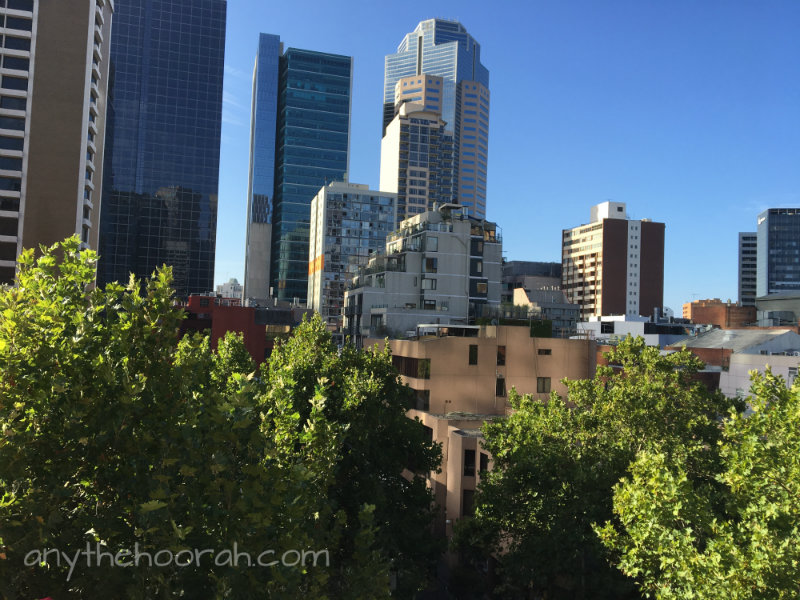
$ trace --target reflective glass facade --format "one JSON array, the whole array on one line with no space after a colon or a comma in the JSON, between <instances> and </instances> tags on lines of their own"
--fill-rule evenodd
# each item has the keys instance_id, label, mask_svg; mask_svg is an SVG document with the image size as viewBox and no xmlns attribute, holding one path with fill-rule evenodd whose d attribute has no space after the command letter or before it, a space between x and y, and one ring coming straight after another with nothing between
<instances>
[{"instance_id":1,"label":"reflective glass facade","mask_svg":"<svg viewBox=\"0 0 800 600\"><path fill-rule=\"evenodd\" d=\"M395 54L385 56L383 132L396 114L395 87L400 78L424 74L442 77L441 113L448 131L454 133L456 196L453 200L463 204L471 215L485 219L486 207L486 172L488 160L489 72L480 62L480 46L459 22L439 19L430 19L419 23L413 32L406 35ZM462 136L466 137L468 156L462 161Z\"/></svg>"},{"instance_id":2,"label":"reflective glass facade","mask_svg":"<svg viewBox=\"0 0 800 600\"><path fill-rule=\"evenodd\" d=\"M144 278L163 263L173 266L174 284L178 296L210 291L213 287L226 13L226 0L144 0L116 3L111 46L111 69L101 222L98 282L127 281L131 272Z\"/></svg>"},{"instance_id":3,"label":"reflective glass facade","mask_svg":"<svg viewBox=\"0 0 800 600\"><path fill-rule=\"evenodd\" d=\"M780 209L769 209L761 213L758 217L757 240L757 296L783 292L800 292L800 208L782 208Z\"/></svg>"},{"instance_id":4,"label":"reflective glass facade","mask_svg":"<svg viewBox=\"0 0 800 600\"><path fill-rule=\"evenodd\" d=\"M275 192L274 196L270 277L275 296L282 300L298 299L305 303L307 293L310 215L310 203L322 186L344 178L348 168L349 134L352 61L350 57L289 48L279 60L279 73L276 148Z\"/></svg>"},{"instance_id":5,"label":"reflective glass facade","mask_svg":"<svg viewBox=\"0 0 800 600\"><path fill-rule=\"evenodd\" d=\"M265 298L269 296L269 278L271 234L274 187L279 64L282 48L279 36L260 33L254 71L251 110L250 163L249 170L247 227L244 294L246 298Z\"/></svg>"}]
</instances>

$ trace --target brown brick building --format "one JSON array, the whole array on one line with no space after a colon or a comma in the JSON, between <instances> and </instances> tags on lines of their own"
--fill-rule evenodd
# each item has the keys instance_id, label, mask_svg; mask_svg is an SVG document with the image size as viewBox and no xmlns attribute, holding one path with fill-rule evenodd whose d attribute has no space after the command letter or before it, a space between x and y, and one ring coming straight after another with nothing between
<instances>
[{"instance_id":1,"label":"brown brick building","mask_svg":"<svg viewBox=\"0 0 800 600\"><path fill-rule=\"evenodd\" d=\"M751 325L756 322L756 306L743 306L730 302L723 302L719 299L705 299L683 304L683 317L690 320L694 323L709 324L715 325L722 329L737 329Z\"/></svg>"},{"instance_id":2,"label":"brown brick building","mask_svg":"<svg viewBox=\"0 0 800 600\"><path fill-rule=\"evenodd\" d=\"M591 208L591 223L562 231L562 288L570 302L581 305L581 316L584 320L594 316L631 315L651 316L663 307L664 245L665 225L647 220L631 220L627 218L624 203L605 202Z\"/></svg>"}]
</instances>

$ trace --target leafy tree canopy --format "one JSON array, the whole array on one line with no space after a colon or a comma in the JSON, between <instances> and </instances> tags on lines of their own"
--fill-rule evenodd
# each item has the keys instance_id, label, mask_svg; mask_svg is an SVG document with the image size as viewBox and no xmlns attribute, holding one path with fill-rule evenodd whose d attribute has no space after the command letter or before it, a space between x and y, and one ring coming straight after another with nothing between
<instances>
[{"instance_id":1,"label":"leafy tree canopy","mask_svg":"<svg viewBox=\"0 0 800 600\"><path fill-rule=\"evenodd\" d=\"M614 511L619 521L608 522L599 532L605 545L620 554L619 569L640 581L644 590L659 600L710 599L784 599L800 597L800 418L800 388L787 389L783 380L770 373L753 375L750 402L752 414L734 413L726 421L715 451L718 464L700 476L689 467L698 462L694 456L705 449L690 444L683 453L668 454L655 448L640 451L630 473L614 490Z\"/></svg>"},{"instance_id":2,"label":"leafy tree canopy","mask_svg":"<svg viewBox=\"0 0 800 600\"><path fill-rule=\"evenodd\" d=\"M35 261L31 250L21 254L17 287L0 290L0 597L9 599L51 596L59 599L97 597L134 598L388 598L390 574L403 559L413 566L420 559L393 537L398 520L387 516L391 506L431 510L420 478L399 479L403 459L433 469L439 454L435 447L421 443L412 421L397 422L398 403L405 392L385 355L338 353L320 340L320 321L303 324L296 338L279 349L266 377L257 378L240 336L227 335L213 354L204 336L177 337L182 311L173 304L169 269L158 270L144 286L132 278L129 284L93 289L96 257L74 238L44 251ZM54 548L71 554L88 546L114 553L124 550L147 552L213 549L218 553L187 566L154 566L144 560L135 568L86 566L86 556L70 571L69 563L50 554L40 565L27 564L30 553ZM329 566L291 565L251 568L220 559L219 552L236 548L255 557L266 549L279 558L287 551L330 550ZM347 477L353 477L354 489L349 497ZM383 460L382 443L391 459Z\"/></svg>"},{"instance_id":3,"label":"leafy tree canopy","mask_svg":"<svg viewBox=\"0 0 800 600\"><path fill-rule=\"evenodd\" d=\"M718 393L711 393L691 378L703 364L687 351L662 356L657 348L647 347L642 339L628 338L622 341L608 356L611 366L598 368L594 380L565 381L569 391L565 399L554 393L547 403L510 393L514 413L507 418L484 425L485 446L494 456L494 468L478 488L475 518L462 524L456 535L456 546L466 553L487 546L499 562L500 594L507 597L528 597L531 593L553 598L615 598L638 597L632 580L623 576L608 562L608 554L592 528L613 518L612 491L639 450L654 448L669 454L689 445L709 448L720 436L718 417L732 409L731 403ZM703 465L709 458L699 450L691 460Z\"/></svg>"}]
</instances>

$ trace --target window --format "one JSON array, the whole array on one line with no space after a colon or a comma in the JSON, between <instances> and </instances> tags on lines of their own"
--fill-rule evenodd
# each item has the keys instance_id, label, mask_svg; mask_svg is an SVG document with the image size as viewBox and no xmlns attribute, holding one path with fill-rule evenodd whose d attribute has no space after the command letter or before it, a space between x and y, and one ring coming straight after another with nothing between
<instances>
[{"instance_id":1,"label":"window","mask_svg":"<svg viewBox=\"0 0 800 600\"><path fill-rule=\"evenodd\" d=\"M506 359L506 346L498 346L497 351L497 366L504 366Z\"/></svg>"},{"instance_id":2,"label":"window","mask_svg":"<svg viewBox=\"0 0 800 600\"><path fill-rule=\"evenodd\" d=\"M28 81L26 78L14 77L3 75L2 78L2 88L8 89L19 90L28 90Z\"/></svg>"},{"instance_id":3,"label":"window","mask_svg":"<svg viewBox=\"0 0 800 600\"><path fill-rule=\"evenodd\" d=\"M478 365L478 345L469 345L469 365Z\"/></svg>"},{"instance_id":4,"label":"window","mask_svg":"<svg viewBox=\"0 0 800 600\"><path fill-rule=\"evenodd\" d=\"M423 301L423 309L428 310L435 310L436 306L436 301L431 299L431 300L426 299L424 300Z\"/></svg>"},{"instance_id":5,"label":"window","mask_svg":"<svg viewBox=\"0 0 800 600\"><path fill-rule=\"evenodd\" d=\"M416 395L415 404L415 408L418 410L428 411L430 407L430 390L415 390Z\"/></svg>"},{"instance_id":6,"label":"window","mask_svg":"<svg viewBox=\"0 0 800 600\"><path fill-rule=\"evenodd\" d=\"M5 116L0 116L0 129L8 129L13 130L24 131L25 125L25 120L20 118Z\"/></svg>"},{"instance_id":7,"label":"window","mask_svg":"<svg viewBox=\"0 0 800 600\"><path fill-rule=\"evenodd\" d=\"M478 295L479 294L487 294L488 290L488 284L485 282L479 282L476 287Z\"/></svg>"},{"instance_id":8,"label":"window","mask_svg":"<svg viewBox=\"0 0 800 600\"><path fill-rule=\"evenodd\" d=\"M26 71L29 69L29 59L25 58L10 56L3 56L3 67L9 69L19 70Z\"/></svg>"},{"instance_id":9,"label":"window","mask_svg":"<svg viewBox=\"0 0 800 600\"><path fill-rule=\"evenodd\" d=\"M18 171L22 170L22 158L4 157L0 156L0 169L5 170Z\"/></svg>"},{"instance_id":10,"label":"window","mask_svg":"<svg viewBox=\"0 0 800 600\"><path fill-rule=\"evenodd\" d=\"M552 355L552 349L538 349L537 354L539 355L543 355L547 356Z\"/></svg>"},{"instance_id":11,"label":"window","mask_svg":"<svg viewBox=\"0 0 800 600\"><path fill-rule=\"evenodd\" d=\"M424 290L437 290L437 280L430 278L423 278L421 284L421 288Z\"/></svg>"},{"instance_id":12,"label":"window","mask_svg":"<svg viewBox=\"0 0 800 600\"><path fill-rule=\"evenodd\" d=\"M488 454L484 453L485 452L480 452L479 461L480 459L479 469L480 473L484 473L488 471L488 466L489 458Z\"/></svg>"},{"instance_id":13,"label":"window","mask_svg":"<svg viewBox=\"0 0 800 600\"><path fill-rule=\"evenodd\" d=\"M430 251L433 252L438 251L438 237L429 235L426 238L426 251Z\"/></svg>"},{"instance_id":14,"label":"window","mask_svg":"<svg viewBox=\"0 0 800 600\"><path fill-rule=\"evenodd\" d=\"M0 108L15 110L19 110L23 111L26 110L27 99L23 97L23 98L3 96L0 100Z\"/></svg>"},{"instance_id":15,"label":"window","mask_svg":"<svg viewBox=\"0 0 800 600\"><path fill-rule=\"evenodd\" d=\"M24 142L23 138L19 138L11 137L0 136L0 149L13 150L22 151L23 149Z\"/></svg>"},{"instance_id":16,"label":"window","mask_svg":"<svg viewBox=\"0 0 800 600\"><path fill-rule=\"evenodd\" d=\"M464 489L462 495L462 517L471 517L474 513L474 490L468 490Z\"/></svg>"},{"instance_id":17,"label":"window","mask_svg":"<svg viewBox=\"0 0 800 600\"><path fill-rule=\"evenodd\" d=\"M471 449L466 449L464 452L464 476L475 476L475 463L476 457L475 455L476 451Z\"/></svg>"},{"instance_id":18,"label":"window","mask_svg":"<svg viewBox=\"0 0 800 600\"><path fill-rule=\"evenodd\" d=\"M7 0L7 6L9 9L20 10L31 12L33 11L33 0Z\"/></svg>"},{"instance_id":19,"label":"window","mask_svg":"<svg viewBox=\"0 0 800 600\"><path fill-rule=\"evenodd\" d=\"M429 273L436 273L438 265L438 258L425 258L424 267L424 272Z\"/></svg>"},{"instance_id":20,"label":"window","mask_svg":"<svg viewBox=\"0 0 800 600\"><path fill-rule=\"evenodd\" d=\"M32 23L31 19L20 18L8 16L6 19L6 29L12 29L26 31L32 31Z\"/></svg>"},{"instance_id":21,"label":"window","mask_svg":"<svg viewBox=\"0 0 800 600\"><path fill-rule=\"evenodd\" d=\"M30 51L30 39L26 38L21 38L13 37L6 35L4 44L5 48L26 51Z\"/></svg>"},{"instance_id":22,"label":"window","mask_svg":"<svg viewBox=\"0 0 800 600\"><path fill-rule=\"evenodd\" d=\"M537 377L537 393L549 393L551 390L551 377Z\"/></svg>"},{"instance_id":23,"label":"window","mask_svg":"<svg viewBox=\"0 0 800 600\"><path fill-rule=\"evenodd\" d=\"M501 397L506 397L506 390L505 379L502 377L498 377L496 380L496 396Z\"/></svg>"}]
</instances>

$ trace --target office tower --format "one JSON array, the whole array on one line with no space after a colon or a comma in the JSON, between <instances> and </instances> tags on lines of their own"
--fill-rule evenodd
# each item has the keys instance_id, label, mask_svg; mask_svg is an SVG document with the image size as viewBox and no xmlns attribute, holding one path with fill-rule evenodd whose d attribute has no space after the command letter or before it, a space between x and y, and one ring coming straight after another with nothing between
<instances>
[{"instance_id":1,"label":"office tower","mask_svg":"<svg viewBox=\"0 0 800 600\"><path fill-rule=\"evenodd\" d=\"M582 318L618 315L651 316L663 307L664 243L665 224L644 220L631 220L627 218L624 203L605 202L591 208L591 223L562 231L562 288L571 302L580 305Z\"/></svg>"},{"instance_id":2,"label":"office tower","mask_svg":"<svg viewBox=\"0 0 800 600\"><path fill-rule=\"evenodd\" d=\"M419 23L414 31L406 35L395 54L387 55L385 60L383 133L398 112L396 90L398 81L404 78L432 75L442 77L441 104L441 116L454 138L454 185L452 201L460 203L475 217L484 218L486 214L486 186L488 157L489 97L489 72L480 62L480 46L459 22L440 19L430 19Z\"/></svg>"},{"instance_id":3,"label":"office tower","mask_svg":"<svg viewBox=\"0 0 800 600\"><path fill-rule=\"evenodd\" d=\"M343 304L346 287L360 268L366 265L370 255L384 248L387 235L397 229L397 195L371 190L365 185L343 182L335 182L321 188L311 205L310 238L308 264L308 307L321 314L328 326L335 330L341 329Z\"/></svg>"},{"instance_id":4,"label":"office tower","mask_svg":"<svg viewBox=\"0 0 800 600\"><path fill-rule=\"evenodd\" d=\"M275 175L276 127L277 121L279 60L282 53L282 46L279 36L261 33L254 69L251 111L250 159L248 185L248 203L244 290L244 298L266 298L270 296L270 264L272 233L272 216Z\"/></svg>"},{"instance_id":5,"label":"office tower","mask_svg":"<svg viewBox=\"0 0 800 600\"><path fill-rule=\"evenodd\" d=\"M739 235L739 260L738 281L739 303L742 306L755 306L756 290L757 264L757 232L741 232Z\"/></svg>"},{"instance_id":6,"label":"office tower","mask_svg":"<svg viewBox=\"0 0 800 600\"><path fill-rule=\"evenodd\" d=\"M374 255L353 281L345 297L345 330L355 340L362 336L404 335L422 324L474 324L477 318L495 315L500 305L502 270L502 242L496 224L467 215L462 207L451 203L404 220L398 230L388 236L384 251Z\"/></svg>"},{"instance_id":7,"label":"office tower","mask_svg":"<svg viewBox=\"0 0 800 600\"><path fill-rule=\"evenodd\" d=\"M800 208L774 208L766 210L758 215L757 228L757 276L756 295L760 297L775 293L800 291Z\"/></svg>"},{"instance_id":8,"label":"office tower","mask_svg":"<svg viewBox=\"0 0 800 600\"><path fill-rule=\"evenodd\" d=\"M422 103L406 102L400 106L399 112L388 126L381 142L381 166L379 186L381 190L397 194L398 200L398 214L400 221L435 207L433 203L446 204L452 198L453 182L453 135L447 131L439 113L426 110Z\"/></svg>"},{"instance_id":9,"label":"office tower","mask_svg":"<svg viewBox=\"0 0 800 600\"><path fill-rule=\"evenodd\" d=\"M112 78L109 94L107 145L104 169L103 211L101 217L99 283L114 281L127 282L130 273L145 278L164 263L173 267L175 293L180 297L213 290L226 14L226 0L144 0L118 3L111 46Z\"/></svg>"},{"instance_id":10,"label":"office tower","mask_svg":"<svg viewBox=\"0 0 800 600\"><path fill-rule=\"evenodd\" d=\"M244 298L264 298L271 296L284 300L305 302L308 285L308 261L311 202L322 186L347 177L349 153L350 100L352 80L352 58L343 56L290 48L284 52L278 35L261 34L254 72L251 117L251 144Z\"/></svg>"},{"instance_id":11,"label":"office tower","mask_svg":"<svg viewBox=\"0 0 800 600\"><path fill-rule=\"evenodd\" d=\"M41 244L50 245L72 235L79 235L84 248L97 248L106 110L106 93L109 66L108 51L114 5L112 0L77 0L70 2L40 2L36 0L7 0L0 3L2 73L0 87L0 284L13 283L17 257L22 248L36 248Z\"/></svg>"},{"instance_id":12,"label":"office tower","mask_svg":"<svg viewBox=\"0 0 800 600\"><path fill-rule=\"evenodd\" d=\"M311 202L322 185L347 178L349 155L350 102L352 79L352 57L289 48L280 58L278 86L279 90L275 160L276 164L270 277L275 296L280 299L306 301L308 277L309 228Z\"/></svg>"}]
</instances>

